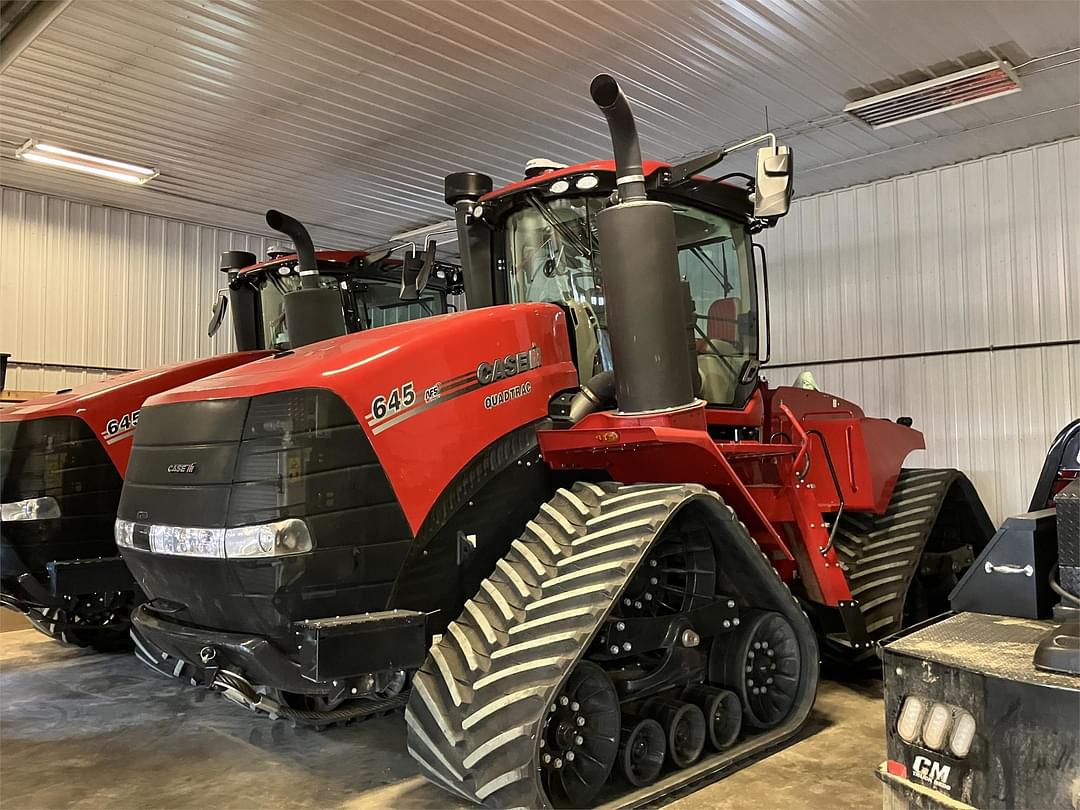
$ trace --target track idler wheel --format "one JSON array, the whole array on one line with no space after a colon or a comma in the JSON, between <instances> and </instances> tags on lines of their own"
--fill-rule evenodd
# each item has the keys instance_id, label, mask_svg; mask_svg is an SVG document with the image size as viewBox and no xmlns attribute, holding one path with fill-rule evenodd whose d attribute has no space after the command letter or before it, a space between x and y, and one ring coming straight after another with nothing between
<instances>
[{"instance_id":1,"label":"track idler wheel","mask_svg":"<svg viewBox=\"0 0 1080 810\"><path fill-rule=\"evenodd\" d=\"M619 699L612 681L602 667L589 661L582 661L574 668L559 695L549 707L539 740L539 759L542 783L547 794L558 807L589 807L610 776L618 754L621 719Z\"/></svg>"},{"instance_id":2,"label":"track idler wheel","mask_svg":"<svg viewBox=\"0 0 1080 810\"><path fill-rule=\"evenodd\" d=\"M702 710L694 704L675 700L661 698L648 702L645 707L646 714L656 720L663 726L667 740L668 759L677 768L688 767L699 758L704 748L706 736L706 721Z\"/></svg>"},{"instance_id":3,"label":"track idler wheel","mask_svg":"<svg viewBox=\"0 0 1080 810\"><path fill-rule=\"evenodd\" d=\"M660 775L667 752L667 738L663 727L655 719L645 718L623 727L619 758L619 764L623 775L632 786L640 787L652 784Z\"/></svg>"},{"instance_id":4,"label":"track idler wheel","mask_svg":"<svg viewBox=\"0 0 1080 810\"><path fill-rule=\"evenodd\" d=\"M696 705L701 709L705 717L708 742L715 751L723 751L732 745L738 738L742 725L742 709L740 699L735 693L728 690L701 685L688 688L683 695L683 699Z\"/></svg>"},{"instance_id":5,"label":"track idler wheel","mask_svg":"<svg viewBox=\"0 0 1080 810\"><path fill-rule=\"evenodd\" d=\"M733 633L716 637L710 658L710 679L731 688L739 697L743 711L743 723L750 728L764 730L773 728L783 722L794 708L802 667L798 641L791 625L781 613L753 610L743 617L740 627Z\"/></svg>"}]
</instances>

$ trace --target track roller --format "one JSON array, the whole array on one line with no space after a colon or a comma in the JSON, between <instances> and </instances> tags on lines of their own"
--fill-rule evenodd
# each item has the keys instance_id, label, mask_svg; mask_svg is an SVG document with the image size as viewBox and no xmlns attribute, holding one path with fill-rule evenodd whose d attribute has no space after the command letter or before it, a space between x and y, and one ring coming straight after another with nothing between
<instances>
[{"instance_id":1,"label":"track roller","mask_svg":"<svg viewBox=\"0 0 1080 810\"><path fill-rule=\"evenodd\" d=\"M667 754L667 739L663 727L653 718L634 719L630 725L624 725L621 735L621 744L619 754L619 764L622 774L631 785L638 787L652 784L660 775Z\"/></svg>"},{"instance_id":2,"label":"track roller","mask_svg":"<svg viewBox=\"0 0 1080 810\"><path fill-rule=\"evenodd\" d=\"M684 768L694 763L700 756L703 751L707 734L705 716L700 708L695 704L669 699L657 699L646 703L645 713L661 724L666 734L668 759L677 768Z\"/></svg>"},{"instance_id":3,"label":"track roller","mask_svg":"<svg viewBox=\"0 0 1080 810\"><path fill-rule=\"evenodd\" d=\"M728 690L699 685L687 689L683 695L683 699L696 705L701 709L705 717L708 742L715 751L722 751L734 744L738 737L742 726L742 710L740 700L736 694Z\"/></svg>"}]
</instances>

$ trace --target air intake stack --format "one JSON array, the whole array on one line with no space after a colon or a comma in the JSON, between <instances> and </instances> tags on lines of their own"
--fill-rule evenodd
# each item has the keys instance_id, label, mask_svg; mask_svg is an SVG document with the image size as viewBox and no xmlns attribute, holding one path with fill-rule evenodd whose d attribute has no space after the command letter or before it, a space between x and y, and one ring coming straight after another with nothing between
<instances>
[{"instance_id":1,"label":"air intake stack","mask_svg":"<svg viewBox=\"0 0 1080 810\"><path fill-rule=\"evenodd\" d=\"M620 413L638 413L672 409L689 405L695 400L687 347L685 291L679 276L674 215L670 204L647 200L638 138L632 112L615 78L602 73L593 79L589 93L607 120L613 144L616 167L619 202L600 213L597 218L600 257L616 384L616 399Z\"/></svg>"},{"instance_id":2,"label":"air intake stack","mask_svg":"<svg viewBox=\"0 0 1080 810\"><path fill-rule=\"evenodd\" d=\"M226 273L228 281L228 305L231 310L232 321L237 350L248 351L259 348L260 335L259 330L259 294L254 288L246 284L236 284L241 270L255 264L258 260L254 253L243 251L225 251L219 257L219 271ZM214 325L214 333L220 325L219 318Z\"/></svg>"},{"instance_id":3,"label":"air intake stack","mask_svg":"<svg viewBox=\"0 0 1080 810\"><path fill-rule=\"evenodd\" d=\"M345 335L346 330L340 292L336 289L319 287L317 261L312 241L307 229L294 218L271 208L266 215L266 221L270 227L287 235L292 239L296 247L301 288L284 295L285 321L291 347L295 348Z\"/></svg>"}]
</instances>

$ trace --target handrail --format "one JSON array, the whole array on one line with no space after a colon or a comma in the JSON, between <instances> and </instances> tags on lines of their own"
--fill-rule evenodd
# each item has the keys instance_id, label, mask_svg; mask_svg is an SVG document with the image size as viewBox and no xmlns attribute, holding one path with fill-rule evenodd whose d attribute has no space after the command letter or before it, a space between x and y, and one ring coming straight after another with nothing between
<instances>
[{"instance_id":1,"label":"handrail","mask_svg":"<svg viewBox=\"0 0 1080 810\"><path fill-rule=\"evenodd\" d=\"M819 551L823 557L827 556L833 548L840 518L842 517L845 507L845 502L828 444L823 433L816 428L812 428L808 431L803 428L790 409L784 403L780 403L779 409L789 420L794 430L802 441L802 447L793 462L793 469L798 471L801 461L805 456L805 468L800 475L797 471L795 474L799 481L803 481L808 473L810 466L810 436L816 436L822 445L828 469L836 492L838 503L838 510L830 528L829 538L825 546L821 547Z\"/></svg>"},{"instance_id":2,"label":"handrail","mask_svg":"<svg viewBox=\"0 0 1080 810\"><path fill-rule=\"evenodd\" d=\"M801 462L807 457L809 449L809 438L796 418L786 404L780 402L779 409L789 420L801 441L801 448L793 462L793 469L798 470ZM796 476L800 481L804 479L809 470L808 463L806 468L800 476L797 472Z\"/></svg>"},{"instance_id":3,"label":"handrail","mask_svg":"<svg viewBox=\"0 0 1080 810\"><path fill-rule=\"evenodd\" d=\"M829 539L826 545L820 549L822 556L827 556L833 547L839 522L844 512L845 502L832 459L830 450L823 433L815 427L807 431L808 436L812 435L817 437L822 445L830 474L837 496L838 508L830 529Z\"/></svg>"}]
</instances>

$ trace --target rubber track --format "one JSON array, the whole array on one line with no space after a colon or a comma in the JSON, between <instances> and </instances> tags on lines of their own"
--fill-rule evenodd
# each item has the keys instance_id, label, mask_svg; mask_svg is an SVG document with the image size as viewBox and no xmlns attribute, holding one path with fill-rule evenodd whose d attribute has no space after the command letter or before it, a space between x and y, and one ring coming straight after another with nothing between
<instances>
[{"instance_id":1,"label":"rubber track","mask_svg":"<svg viewBox=\"0 0 1080 810\"><path fill-rule=\"evenodd\" d=\"M433 646L424 667L416 674L406 713L409 750L429 779L462 798L494 807L548 807L535 763L540 725L552 700L614 605L636 567L677 508L693 497L718 497L699 485L633 485L576 483L571 490L561 489L539 512L455 622Z\"/></svg>"},{"instance_id":2,"label":"rubber track","mask_svg":"<svg viewBox=\"0 0 1080 810\"><path fill-rule=\"evenodd\" d=\"M835 547L839 559L846 573L853 598L857 600L871 638L879 639L902 629L904 606L909 588L949 488L958 473L952 469L903 469L900 473L886 512L880 515L862 513L844 515L838 525ZM843 650L850 661L868 661L875 656L873 648L853 656L849 646L830 637L832 652Z\"/></svg>"}]
</instances>

